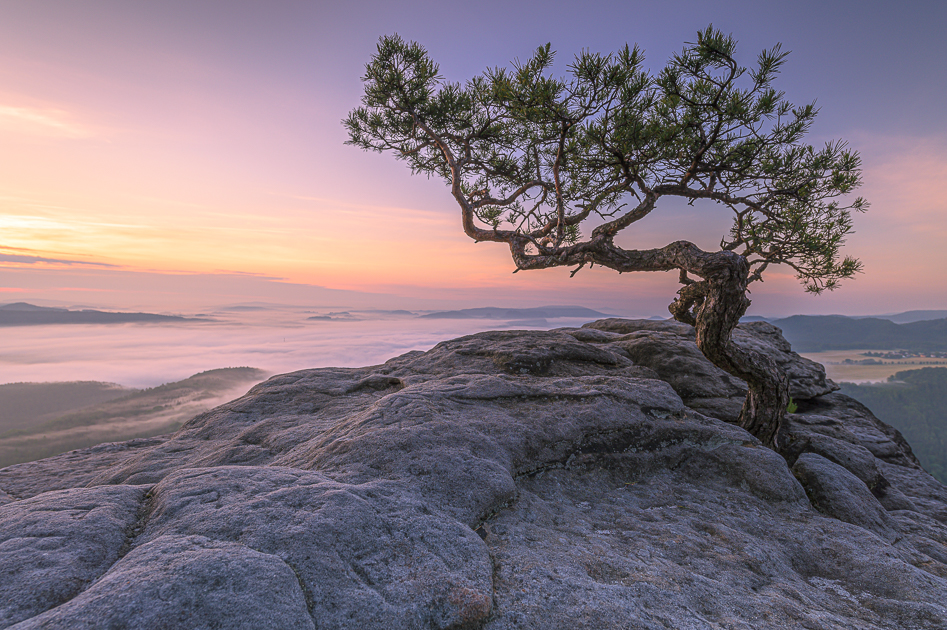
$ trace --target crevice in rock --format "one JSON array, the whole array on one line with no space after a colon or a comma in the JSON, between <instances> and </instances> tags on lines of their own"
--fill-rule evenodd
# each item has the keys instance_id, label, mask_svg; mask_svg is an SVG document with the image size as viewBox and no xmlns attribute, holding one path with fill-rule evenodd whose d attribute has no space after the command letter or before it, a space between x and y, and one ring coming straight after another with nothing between
<instances>
[{"instance_id":1,"label":"crevice in rock","mask_svg":"<svg viewBox=\"0 0 947 630\"><path fill-rule=\"evenodd\" d=\"M485 540L487 535L485 528L486 523L502 511L511 508L516 502L518 498L518 491L513 497L505 501L500 502L490 508L481 514L479 518L475 521L475 524L472 528L474 532L478 534L481 538Z\"/></svg>"},{"instance_id":2,"label":"crevice in rock","mask_svg":"<svg viewBox=\"0 0 947 630\"><path fill-rule=\"evenodd\" d=\"M526 392L521 394L501 395L490 394L478 397L468 393L461 395L448 394L444 397L459 404L479 405L486 401L507 402L522 402L526 401L543 402L551 404L566 401L583 402L598 397L610 397L621 401L621 397L609 392L597 391L590 391L585 394L570 394L564 393L554 394L535 392Z\"/></svg>"},{"instance_id":3,"label":"crevice in rock","mask_svg":"<svg viewBox=\"0 0 947 630\"><path fill-rule=\"evenodd\" d=\"M314 624L318 629L318 621L315 615L315 603L312 593L310 589L303 579L296 567L286 559L280 558L290 569L293 573L299 585L305 600L308 613Z\"/></svg>"},{"instance_id":4,"label":"crevice in rock","mask_svg":"<svg viewBox=\"0 0 947 630\"><path fill-rule=\"evenodd\" d=\"M478 628L482 628L492 621L497 618L498 614L499 603L497 591L498 571L498 566L497 561L488 544L487 548L491 564L491 607L490 614L481 621Z\"/></svg>"},{"instance_id":5,"label":"crevice in rock","mask_svg":"<svg viewBox=\"0 0 947 630\"><path fill-rule=\"evenodd\" d=\"M351 571L357 577L359 582L372 591L388 606L392 606L391 602L389 602L385 594L372 580L365 570L356 563L350 561L348 564Z\"/></svg>"},{"instance_id":6,"label":"crevice in rock","mask_svg":"<svg viewBox=\"0 0 947 630\"><path fill-rule=\"evenodd\" d=\"M120 560L133 548L135 539L143 532L153 511L154 497L153 492L154 486L151 486L144 495L136 513L136 518L132 524L126 531L126 537L121 549L120 547L116 560L101 574L103 575L109 571L114 564Z\"/></svg>"},{"instance_id":7,"label":"crevice in rock","mask_svg":"<svg viewBox=\"0 0 947 630\"><path fill-rule=\"evenodd\" d=\"M0 493L3 493L17 501L21 500L28 497L21 496L14 492L7 490L0 485Z\"/></svg>"},{"instance_id":8,"label":"crevice in rock","mask_svg":"<svg viewBox=\"0 0 947 630\"><path fill-rule=\"evenodd\" d=\"M643 451L656 451L682 445L691 445L698 448L702 447L701 443L684 437L672 438L666 435L656 435L644 439L632 429L620 428L599 431L587 434L580 444L562 457L513 472L513 479L535 476L549 470L567 468L574 459L583 455L609 455ZM743 444L736 440L719 440L705 446L713 448L727 444Z\"/></svg>"},{"instance_id":9,"label":"crevice in rock","mask_svg":"<svg viewBox=\"0 0 947 630\"><path fill-rule=\"evenodd\" d=\"M143 528L150 510L146 507L150 503L151 489L148 489L138 507L134 521L126 528L124 541L117 553L115 559L100 571L95 577L82 581L77 580L78 587L68 596L42 611L36 613L33 617L40 615L64 605L80 596L101 579L130 551L134 540ZM50 538L59 538L60 534L49 534ZM33 538L40 537L33 534ZM66 510L75 508L62 508Z\"/></svg>"},{"instance_id":10,"label":"crevice in rock","mask_svg":"<svg viewBox=\"0 0 947 630\"><path fill-rule=\"evenodd\" d=\"M625 359L630 365L631 361L627 357L611 356L594 357L565 355L560 356L552 355L541 355L537 356L525 355L496 355L491 358L495 365L506 372L514 375L555 376L555 374L551 374L553 366L559 364L590 364L610 369L624 367L620 360Z\"/></svg>"},{"instance_id":11,"label":"crevice in rock","mask_svg":"<svg viewBox=\"0 0 947 630\"><path fill-rule=\"evenodd\" d=\"M382 374L372 374L355 383L344 391L344 394L362 393L367 391L373 393L392 389L396 391L403 389L405 386L404 382L399 378Z\"/></svg>"}]
</instances>

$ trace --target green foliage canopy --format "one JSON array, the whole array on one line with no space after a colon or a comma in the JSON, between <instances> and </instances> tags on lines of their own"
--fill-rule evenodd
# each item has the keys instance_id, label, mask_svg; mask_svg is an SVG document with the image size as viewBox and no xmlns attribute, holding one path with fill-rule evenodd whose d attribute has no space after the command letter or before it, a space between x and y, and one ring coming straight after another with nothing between
<instances>
[{"instance_id":1,"label":"green foliage canopy","mask_svg":"<svg viewBox=\"0 0 947 630\"><path fill-rule=\"evenodd\" d=\"M383 37L365 71L363 102L343 122L349 133L348 143L369 150L392 153L416 172L445 179L462 210L465 231L474 239L509 243L518 270L595 262L621 271L681 269L701 273L658 249L637 257L613 244L614 235L648 215L662 196L709 200L732 209L734 222L719 247L748 258L751 283L771 264L789 264L809 292L831 289L861 268L859 262L838 252L852 226L851 213L868 207L861 197L846 205L838 200L860 184L860 157L838 140L818 149L802 142L818 111L813 104L796 107L771 85L787 57L779 45L760 53L753 70L739 66L734 57L736 40L709 26L654 76L644 69L642 52L636 47L605 55L584 51L576 56L565 77L552 76L553 53L549 43L509 68L492 68L463 84L446 81L424 47L395 35ZM599 225L585 234L579 224L592 217Z\"/></svg>"}]
</instances>

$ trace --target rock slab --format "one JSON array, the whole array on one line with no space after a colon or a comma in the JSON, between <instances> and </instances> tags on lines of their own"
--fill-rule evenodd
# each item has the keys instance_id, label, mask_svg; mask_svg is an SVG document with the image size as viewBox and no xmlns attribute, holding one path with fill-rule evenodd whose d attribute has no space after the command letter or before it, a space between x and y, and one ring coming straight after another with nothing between
<instances>
[{"instance_id":1,"label":"rock slab","mask_svg":"<svg viewBox=\"0 0 947 630\"><path fill-rule=\"evenodd\" d=\"M231 403L194 418L172 436L88 449L0 470L0 628L308 628L331 629L710 628L947 628L947 491L920 468L903 439L857 403L837 394L819 369L797 359L774 327L752 325L740 330L741 340L785 363L802 402L789 421L804 447L789 464L729 420L746 390L700 357L687 326L666 322L607 320L579 329L486 332L444 342L427 352L411 352L377 367L305 370L272 378Z\"/></svg>"}]
</instances>

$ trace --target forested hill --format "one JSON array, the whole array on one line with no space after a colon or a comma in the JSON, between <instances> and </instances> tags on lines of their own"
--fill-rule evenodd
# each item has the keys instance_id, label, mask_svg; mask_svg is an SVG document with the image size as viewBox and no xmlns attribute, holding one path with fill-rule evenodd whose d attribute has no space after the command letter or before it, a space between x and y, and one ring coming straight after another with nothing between
<instances>
[{"instance_id":1,"label":"forested hill","mask_svg":"<svg viewBox=\"0 0 947 630\"><path fill-rule=\"evenodd\" d=\"M109 312L93 310L70 310L59 308L41 307L21 302L12 304L0 305L0 326L11 326L57 324L110 324L136 322L172 322L197 321L192 318L137 312Z\"/></svg>"},{"instance_id":2,"label":"forested hill","mask_svg":"<svg viewBox=\"0 0 947 630\"><path fill-rule=\"evenodd\" d=\"M853 318L841 316L813 316L798 315L771 321L782 330L784 336L797 352L817 352L830 350L879 349L900 349L921 352L947 351L947 319L940 319L898 324L886 319L870 318Z\"/></svg>"},{"instance_id":3,"label":"forested hill","mask_svg":"<svg viewBox=\"0 0 947 630\"><path fill-rule=\"evenodd\" d=\"M841 383L841 392L865 404L878 418L899 430L910 444L915 454L927 470L941 482L947 484L947 368L928 368L898 372L890 377L887 383L866 385Z\"/></svg>"}]
</instances>

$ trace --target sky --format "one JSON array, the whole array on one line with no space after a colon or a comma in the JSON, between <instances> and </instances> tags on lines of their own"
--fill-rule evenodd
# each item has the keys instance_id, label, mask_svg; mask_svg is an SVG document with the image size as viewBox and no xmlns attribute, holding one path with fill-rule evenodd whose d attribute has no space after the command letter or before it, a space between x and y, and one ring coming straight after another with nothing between
<instances>
[{"instance_id":1,"label":"sky","mask_svg":"<svg viewBox=\"0 0 947 630\"><path fill-rule=\"evenodd\" d=\"M393 33L424 44L448 80L463 81L489 68L528 57L536 47L551 41L560 71L580 49L607 53L637 42L653 71L710 23L737 38L739 60L750 66L760 51L780 42L791 54L776 84L794 103L816 102L821 111L807 140L817 146L840 137L862 155L869 212L859 216L844 251L864 261L864 273L829 295L808 296L788 271L778 269L752 288L750 313L771 316L829 313L860 315L947 308L947 290L940 274L947 264L947 202L939 187L947 178L947 59L942 46L947 4L942 1L736 1L508 2L331 2L196 0L3 0L0 11L0 303L22 301L40 304L190 313L222 304L265 302L299 305L421 309L574 304L635 316L663 315L677 288L675 273L619 274L596 269L570 277L566 268L512 274L508 248L498 244L475 243L462 234L459 211L442 182L413 175L391 156L367 153L347 145L341 121L361 101L362 75L380 36ZM728 227L729 217L713 207L671 206L657 209L631 238L637 247L659 246L684 238L712 248Z\"/></svg>"}]
</instances>

